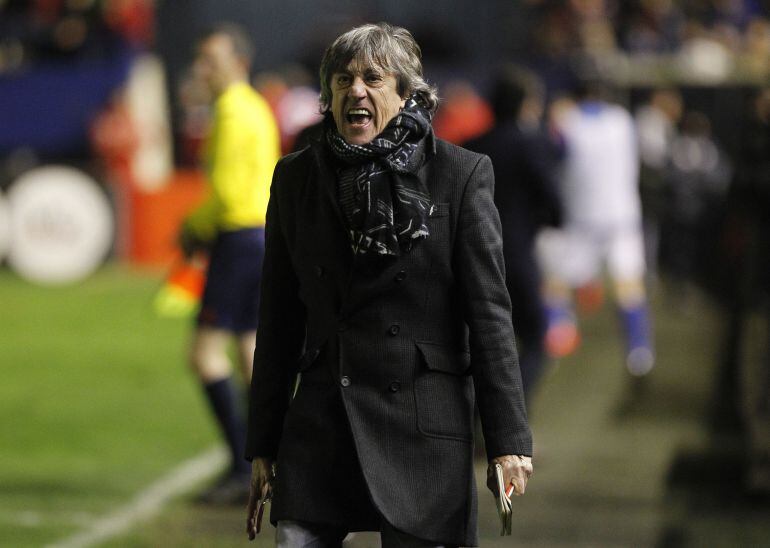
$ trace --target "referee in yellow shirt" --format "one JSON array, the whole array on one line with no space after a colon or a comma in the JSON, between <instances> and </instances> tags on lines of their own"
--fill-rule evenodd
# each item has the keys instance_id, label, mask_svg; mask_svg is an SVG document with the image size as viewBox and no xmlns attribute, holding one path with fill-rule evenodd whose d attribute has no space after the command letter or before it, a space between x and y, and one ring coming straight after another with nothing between
<instances>
[{"instance_id":1,"label":"referee in yellow shirt","mask_svg":"<svg viewBox=\"0 0 770 548\"><path fill-rule=\"evenodd\" d=\"M217 504L245 502L248 491L250 465L244 458L245 431L238 394L234 386L227 348L232 338L236 340L240 365L246 382L250 382L256 330L260 282L264 252L264 225L272 173L280 154L278 129L268 103L247 83L252 51L250 41L239 27L224 23L205 34L199 43L195 65L196 72L207 84L214 98L212 126L206 145L206 168L210 193L206 201L185 219L180 234L180 245L188 256L202 245L210 250L207 279L190 353L190 363L202 384L233 458L230 472L202 496L202 501Z\"/></svg>"}]
</instances>

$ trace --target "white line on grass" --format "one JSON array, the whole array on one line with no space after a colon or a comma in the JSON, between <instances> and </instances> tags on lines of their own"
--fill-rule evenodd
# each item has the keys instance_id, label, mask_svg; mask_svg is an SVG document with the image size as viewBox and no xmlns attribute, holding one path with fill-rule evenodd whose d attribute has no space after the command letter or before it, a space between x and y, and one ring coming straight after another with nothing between
<instances>
[{"instance_id":1,"label":"white line on grass","mask_svg":"<svg viewBox=\"0 0 770 548\"><path fill-rule=\"evenodd\" d=\"M45 525L57 524L62 524L79 527L83 527L88 525L96 518L93 514L85 512L57 512L52 520L50 512L46 512L33 510L26 510L17 512L0 510L0 522L17 526L32 528L39 527Z\"/></svg>"},{"instance_id":2,"label":"white line on grass","mask_svg":"<svg viewBox=\"0 0 770 548\"><path fill-rule=\"evenodd\" d=\"M84 548L117 536L125 532L138 522L146 520L158 514L165 504L174 497L190 491L198 484L219 472L225 465L228 459L226 451L221 447L216 447L182 463L166 475L137 494L133 500L109 514L95 521L85 530L49 546L49 548Z\"/></svg>"}]
</instances>

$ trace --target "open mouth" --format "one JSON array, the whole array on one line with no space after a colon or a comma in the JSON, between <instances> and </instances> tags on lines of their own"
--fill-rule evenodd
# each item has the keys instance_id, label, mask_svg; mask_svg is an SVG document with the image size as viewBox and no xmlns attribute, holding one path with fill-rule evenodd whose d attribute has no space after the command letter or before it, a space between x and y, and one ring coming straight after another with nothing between
<instances>
[{"instance_id":1,"label":"open mouth","mask_svg":"<svg viewBox=\"0 0 770 548\"><path fill-rule=\"evenodd\" d=\"M351 125L356 126L365 126L371 121L372 117L372 113L368 109L362 108L353 108L349 109L346 115L347 122Z\"/></svg>"}]
</instances>

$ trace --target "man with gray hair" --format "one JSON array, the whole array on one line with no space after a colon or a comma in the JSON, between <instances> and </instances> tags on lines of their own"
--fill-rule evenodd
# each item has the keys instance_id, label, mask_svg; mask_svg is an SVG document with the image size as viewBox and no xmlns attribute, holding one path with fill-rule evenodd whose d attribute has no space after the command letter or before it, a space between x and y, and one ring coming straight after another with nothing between
<instances>
[{"instance_id":1,"label":"man with gray hair","mask_svg":"<svg viewBox=\"0 0 770 548\"><path fill-rule=\"evenodd\" d=\"M275 170L268 209L260 320L255 356L246 454L253 462L247 529L250 539L257 534L262 503L272 495L271 522L277 525L277 546L339 546L349 531L380 531L383 546L468 546L477 545L477 502L473 471L474 398L479 407L489 461L489 486L496 488L495 465L501 465L504 484L523 494L530 474L532 443L526 416L504 270L500 221L493 203L494 179L490 159L436 139L430 123L438 102L435 88L424 81L419 47L407 30L382 23L358 27L338 37L325 53L321 67L321 102L325 117L324 129L305 149L282 158Z\"/></svg>"}]
</instances>

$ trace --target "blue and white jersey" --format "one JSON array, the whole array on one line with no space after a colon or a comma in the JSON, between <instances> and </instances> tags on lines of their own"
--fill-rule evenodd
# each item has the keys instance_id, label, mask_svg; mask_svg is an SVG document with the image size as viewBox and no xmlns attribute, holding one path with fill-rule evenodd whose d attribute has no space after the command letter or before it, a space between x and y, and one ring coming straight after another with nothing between
<instances>
[{"instance_id":1,"label":"blue and white jersey","mask_svg":"<svg viewBox=\"0 0 770 548\"><path fill-rule=\"evenodd\" d=\"M560 129L564 141L566 154L561 178L561 189L564 202L566 224L574 224L610 228L640 224L641 210L638 187L639 163L634 123L630 114L622 107L601 102L584 102L564 114L560 122Z\"/></svg>"}]
</instances>

